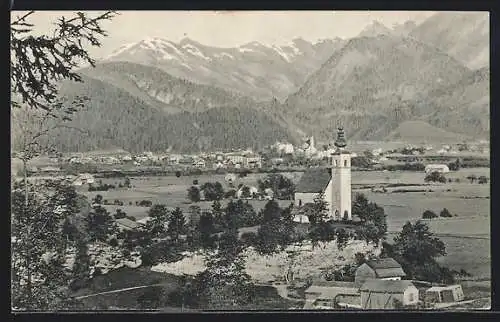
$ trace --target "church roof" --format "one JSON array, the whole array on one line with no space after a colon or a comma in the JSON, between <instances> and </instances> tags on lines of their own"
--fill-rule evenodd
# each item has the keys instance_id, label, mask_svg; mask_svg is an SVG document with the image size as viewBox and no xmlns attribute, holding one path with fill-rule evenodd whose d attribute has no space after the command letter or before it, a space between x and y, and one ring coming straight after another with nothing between
<instances>
[{"instance_id":1,"label":"church roof","mask_svg":"<svg viewBox=\"0 0 500 322\"><path fill-rule=\"evenodd\" d=\"M311 168L305 171L296 187L296 192L303 193L319 193L324 191L328 184L331 178L331 174L330 169L326 168Z\"/></svg>"}]
</instances>

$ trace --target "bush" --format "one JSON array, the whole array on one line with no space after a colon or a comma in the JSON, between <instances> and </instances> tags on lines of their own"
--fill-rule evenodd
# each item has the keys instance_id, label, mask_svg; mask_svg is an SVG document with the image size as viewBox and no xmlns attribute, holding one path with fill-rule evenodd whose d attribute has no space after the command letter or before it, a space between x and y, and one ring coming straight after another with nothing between
<instances>
[{"instance_id":1,"label":"bush","mask_svg":"<svg viewBox=\"0 0 500 322\"><path fill-rule=\"evenodd\" d=\"M428 174L427 174L425 178L424 179L425 182L435 182L446 183L447 181L447 180L443 174L439 172L432 172Z\"/></svg>"},{"instance_id":2,"label":"bush","mask_svg":"<svg viewBox=\"0 0 500 322\"><path fill-rule=\"evenodd\" d=\"M426 210L426 212L425 210L422 216L423 219L430 219L437 218L438 216L437 214L430 210Z\"/></svg>"},{"instance_id":3,"label":"bush","mask_svg":"<svg viewBox=\"0 0 500 322\"><path fill-rule=\"evenodd\" d=\"M245 245L250 246L254 246L256 245L258 241L258 237L256 233L252 232L246 232L241 235L241 240Z\"/></svg>"},{"instance_id":4,"label":"bush","mask_svg":"<svg viewBox=\"0 0 500 322\"><path fill-rule=\"evenodd\" d=\"M447 208L444 208L440 213L440 217L449 218L449 217L453 217L453 215L449 212Z\"/></svg>"},{"instance_id":5,"label":"bush","mask_svg":"<svg viewBox=\"0 0 500 322\"><path fill-rule=\"evenodd\" d=\"M198 185L199 183L200 182L196 179L194 180L193 180L192 184L194 185Z\"/></svg>"},{"instance_id":6,"label":"bush","mask_svg":"<svg viewBox=\"0 0 500 322\"><path fill-rule=\"evenodd\" d=\"M132 221L136 221L136 218L133 216L126 216L126 218Z\"/></svg>"},{"instance_id":7,"label":"bush","mask_svg":"<svg viewBox=\"0 0 500 322\"><path fill-rule=\"evenodd\" d=\"M148 200L142 200L136 204L139 206L146 207L151 207L152 205L152 201Z\"/></svg>"},{"instance_id":8,"label":"bush","mask_svg":"<svg viewBox=\"0 0 500 322\"><path fill-rule=\"evenodd\" d=\"M112 238L109 242L109 245L112 247L117 247L119 244L117 239L116 238Z\"/></svg>"},{"instance_id":9,"label":"bush","mask_svg":"<svg viewBox=\"0 0 500 322\"><path fill-rule=\"evenodd\" d=\"M224 194L224 198L228 199L229 198L234 198L236 195L236 190L234 189L230 189L232 190L229 190Z\"/></svg>"},{"instance_id":10,"label":"bush","mask_svg":"<svg viewBox=\"0 0 500 322\"><path fill-rule=\"evenodd\" d=\"M175 174L176 177L178 178L182 175L180 171L176 171Z\"/></svg>"},{"instance_id":11,"label":"bush","mask_svg":"<svg viewBox=\"0 0 500 322\"><path fill-rule=\"evenodd\" d=\"M478 179L478 183L480 184L484 184L488 183L488 178L485 176L480 176Z\"/></svg>"},{"instance_id":12,"label":"bush","mask_svg":"<svg viewBox=\"0 0 500 322\"><path fill-rule=\"evenodd\" d=\"M117 209L115 214L114 215L115 219L117 219L126 218L127 214L120 209Z\"/></svg>"}]
</instances>

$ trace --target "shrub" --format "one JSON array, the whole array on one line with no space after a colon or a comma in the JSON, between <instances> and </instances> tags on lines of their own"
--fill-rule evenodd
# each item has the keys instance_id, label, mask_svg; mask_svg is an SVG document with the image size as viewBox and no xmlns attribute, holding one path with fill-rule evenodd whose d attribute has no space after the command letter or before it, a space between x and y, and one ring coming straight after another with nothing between
<instances>
[{"instance_id":1,"label":"shrub","mask_svg":"<svg viewBox=\"0 0 500 322\"><path fill-rule=\"evenodd\" d=\"M424 179L425 182L435 182L446 183L447 181L445 177L442 173L436 172L432 172L427 175L426 176Z\"/></svg>"},{"instance_id":2,"label":"shrub","mask_svg":"<svg viewBox=\"0 0 500 322\"><path fill-rule=\"evenodd\" d=\"M134 221L136 221L136 218L133 216L126 216L127 219Z\"/></svg>"},{"instance_id":3,"label":"shrub","mask_svg":"<svg viewBox=\"0 0 500 322\"><path fill-rule=\"evenodd\" d=\"M426 210L426 212L425 210L422 216L423 219L430 219L437 218L438 216L437 214L430 210Z\"/></svg>"},{"instance_id":4,"label":"shrub","mask_svg":"<svg viewBox=\"0 0 500 322\"><path fill-rule=\"evenodd\" d=\"M194 180L193 180L192 184L194 185L198 185L199 183L200 182L196 179Z\"/></svg>"},{"instance_id":5,"label":"shrub","mask_svg":"<svg viewBox=\"0 0 500 322\"><path fill-rule=\"evenodd\" d=\"M115 214L114 215L115 219L127 218L126 217L126 213L121 210L122 209L117 209Z\"/></svg>"},{"instance_id":6,"label":"shrub","mask_svg":"<svg viewBox=\"0 0 500 322\"><path fill-rule=\"evenodd\" d=\"M444 217L446 218L453 217L453 215L449 212L447 208L444 208L440 213L440 217Z\"/></svg>"},{"instance_id":7,"label":"shrub","mask_svg":"<svg viewBox=\"0 0 500 322\"><path fill-rule=\"evenodd\" d=\"M488 178L485 176L480 176L478 179L478 183L480 184L484 184L488 183Z\"/></svg>"},{"instance_id":8,"label":"shrub","mask_svg":"<svg viewBox=\"0 0 500 322\"><path fill-rule=\"evenodd\" d=\"M142 200L136 204L138 204L138 206L147 207L151 207L152 203L152 201L148 200Z\"/></svg>"},{"instance_id":9,"label":"shrub","mask_svg":"<svg viewBox=\"0 0 500 322\"><path fill-rule=\"evenodd\" d=\"M252 246L256 245L258 241L258 237L256 233L252 232L246 232L241 235L241 240L244 244L248 246Z\"/></svg>"},{"instance_id":10,"label":"shrub","mask_svg":"<svg viewBox=\"0 0 500 322\"><path fill-rule=\"evenodd\" d=\"M112 238L109 242L109 245L113 247L117 247L119 244L118 245L118 240L116 238Z\"/></svg>"},{"instance_id":11,"label":"shrub","mask_svg":"<svg viewBox=\"0 0 500 322\"><path fill-rule=\"evenodd\" d=\"M175 174L176 177L178 178L182 175L180 171L176 171Z\"/></svg>"}]
</instances>

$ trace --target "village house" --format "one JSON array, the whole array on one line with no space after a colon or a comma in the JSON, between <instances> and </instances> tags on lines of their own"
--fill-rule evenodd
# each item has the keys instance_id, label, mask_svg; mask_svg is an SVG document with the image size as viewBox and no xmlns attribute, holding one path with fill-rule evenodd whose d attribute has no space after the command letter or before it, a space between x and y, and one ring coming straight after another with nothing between
<instances>
[{"instance_id":1,"label":"village house","mask_svg":"<svg viewBox=\"0 0 500 322\"><path fill-rule=\"evenodd\" d=\"M258 168L262 168L262 159L260 156L256 155L252 155L250 156L246 156L245 165L246 168L253 169Z\"/></svg>"},{"instance_id":2,"label":"village house","mask_svg":"<svg viewBox=\"0 0 500 322\"><path fill-rule=\"evenodd\" d=\"M204 168L206 167L206 163L205 160L201 159L199 159L193 162L193 166L197 168Z\"/></svg>"},{"instance_id":3,"label":"village house","mask_svg":"<svg viewBox=\"0 0 500 322\"><path fill-rule=\"evenodd\" d=\"M328 218L335 220L345 219L352 220L351 205L351 157L349 152L345 150L346 142L343 129L339 127L336 142L337 151L332 155L329 168L310 168L304 173L296 187L294 198L296 206L300 207L308 203L313 203L315 198L322 193L327 203L328 213Z\"/></svg>"},{"instance_id":4,"label":"village house","mask_svg":"<svg viewBox=\"0 0 500 322\"><path fill-rule=\"evenodd\" d=\"M388 310L393 309L399 309L405 307L417 306L419 300L419 292L412 282L407 280L391 280L369 279L359 289L361 297L361 309L384 309Z\"/></svg>"},{"instance_id":5,"label":"village house","mask_svg":"<svg viewBox=\"0 0 500 322\"><path fill-rule=\"evenodd\" d=\"M236 194L236 198L241 199L251 199L256 195L259 193L259 189L253 186L247 186L243 185L237 190ZM242 197L245 188L248 188L249 194L249 196Z\"/></svg>"},{"instance_id":6,"label":"village house","mask_svg":"<svg viewBox=\"0 0 500 322\"><path fill-rule=\"evenodd\" d=\"M425 173L428 174L433 172L446 173L450 172L449 168L447 165L443 164L430 164L425 167Z\"/></svg>"},{"instance_id":7,"label":"village house","mask_svg":"<svg viewBox=\"0 0 500 322\"><path fill-rule=\"evenodd\" d=\"M401 266L398 262L391 258L385 258L381 259L368 260L364 263L358 267L355 273L355 286L360 287L366 281L370 279L391 280L401 280L401 278L406 276L406 274L403 270Z\"/></svg>"},{"instance_id":8,"label":"village house","mask_svg":"<svg viewBox=\"0 0 500 322\"><path fill-rule=\"evenodd\" d=\"M294 152L294 146L290 143L281 143L277 142L274 146L277 151L284 154L293 154Z\"/></svg>"},{"instance_id":9,"label":"village house","mask_svg":"<svg viewBox=\"0 0 500 322\"><path fill-rule=\"evenodd\" d=\"M309 288L305 290L305 294L306 300L303 309L335 309L339 303L339 300L343 302L344 306L351 307L360 307L361 302L358 290L352 282L328 281L323 280L314 281Z\"/></svg>"},{"instance_id":10,"label":"village house","mask_svg":"<svg viewBox=\"0 0 500 322\"><path fill-rule=\"evenodd\" d=\"M425 302L434 303L441 303L456 302L464 300L464 294L461 285L450 285L448 286L435 286L428 289L425 292L424 299L425 297Z\"/></svg>"}]
</instances>

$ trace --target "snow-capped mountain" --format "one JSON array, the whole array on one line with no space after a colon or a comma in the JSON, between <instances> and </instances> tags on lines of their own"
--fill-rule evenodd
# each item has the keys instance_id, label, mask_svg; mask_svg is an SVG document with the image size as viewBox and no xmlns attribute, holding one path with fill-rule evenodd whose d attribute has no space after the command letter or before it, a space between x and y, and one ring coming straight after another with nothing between
<instances>
[{"instance_id":1,"label":"snow-capped mountain","mask_svg":"<svg viewBox=\"0 0 500 322\"><path fill-rule=\"evenodd\" d=\"M298 38L282 45L268 45L257 42L252 42L233 48L220 48L207 46L188 38L184 38L179 43L159 38L149 38L135 43L123 45L107 57L103 61L126 61L154 66L162 69L172 75L197 83L210 85L228 90L235 91L259 100L267 100L273 97L282 100L298 89L309 75L320 67L336 50L341 48L345 42L341 39L328 39L314 43Z\"/></svg>"}]
</instances>

